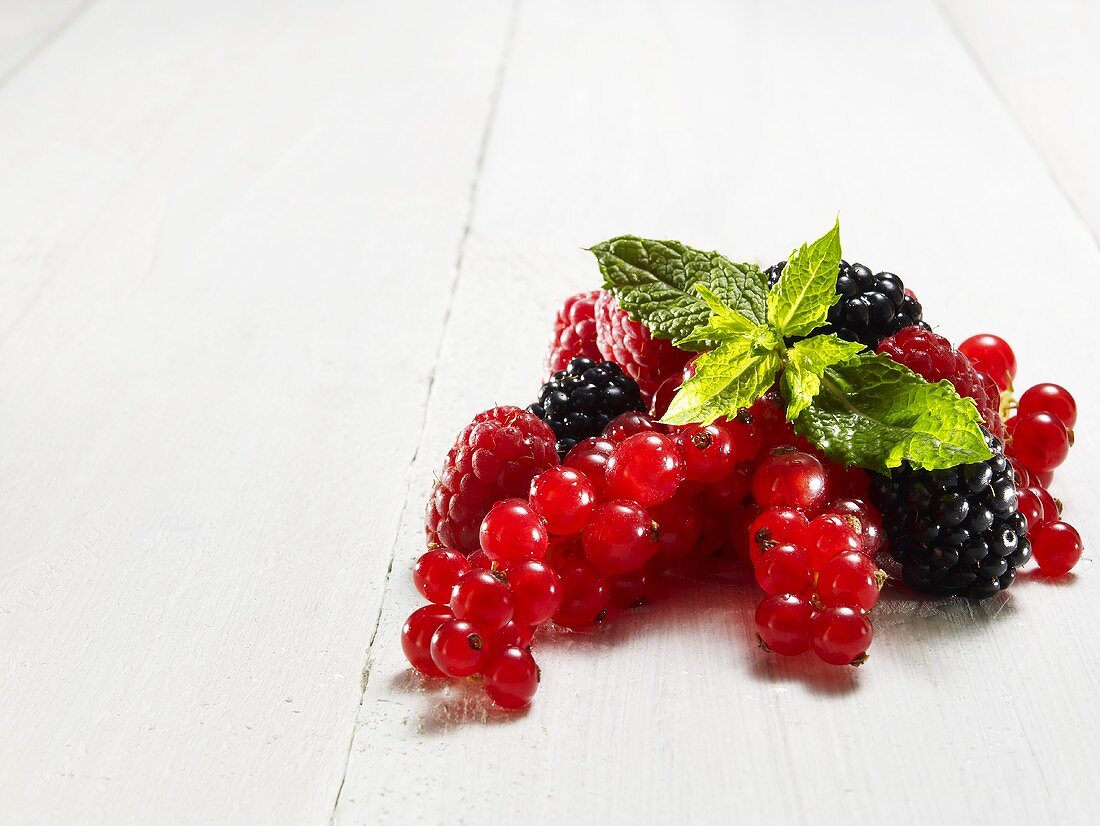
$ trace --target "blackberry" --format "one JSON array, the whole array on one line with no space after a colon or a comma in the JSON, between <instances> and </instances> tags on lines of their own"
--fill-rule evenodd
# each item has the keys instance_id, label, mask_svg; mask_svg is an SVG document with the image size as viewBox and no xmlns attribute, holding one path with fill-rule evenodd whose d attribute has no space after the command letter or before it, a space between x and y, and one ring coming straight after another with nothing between
<instances>
[{"instance_id":1,"label":"blackberry","mask_svg":"<svg viewBox=\"0 0 1100 826\"><path fill-rule=\"evenodd\" d=\"M531 405L528 410L549 425L556 436L558 453L563 458L576 443L588 437L599 435L611 420L623 413L631 411L645 412L646 406L642 399L638 383L623 373L619 365L611 361L597 362L581 356L571 360L566 370L554 373L551 379L541 387L537 403Z\"/></svg>"},{"instance_id":2,"label":"blackberry","mask_svg":"<svg viewBox=\"0 0 1100 826\"><path fill-rule=\"evenodd\" d=\"M897 275L887 272L874 273L867 267L858 263L850 264L841 260L836 289L842 299L830 309L828 315L828 326L817 332L834 334L845 340L861 342L872 350L877 349L882 340L908 327L914 326L929 329L922 319L922 306L912 294L906 292L903 282ZM766 269L770 286L774 286L781 276L786 260Z\"/></svg>"},{"instance_id":3,"label":"blackberry","mask_svg":"<svg viewBox=\"0 0 1100 826\"><path fill-rule=\"evenodd\" d=\"M904 466L889 476L875 474L870 497L881 511L892 557L901 565L903 581L913 589L942 596L959 595L974 598L986 598L1013 584L1017 569L1032 557L1026 518L1018 509L1014 471L1004 454L1003 444L986 431L986 442L995 455L987 461L944 470L926 471Z\"/></svg>"}]
</instances>

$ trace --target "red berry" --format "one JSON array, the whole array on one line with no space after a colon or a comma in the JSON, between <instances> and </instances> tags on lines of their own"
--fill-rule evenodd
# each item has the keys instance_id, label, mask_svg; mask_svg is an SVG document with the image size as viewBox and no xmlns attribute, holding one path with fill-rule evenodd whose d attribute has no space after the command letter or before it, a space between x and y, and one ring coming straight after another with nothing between
<instances>
[{"instance_id":1,"label":"red berry","mask_svg":"<svg viewBox=\"0 0 1100 826\"><path fill-rule=\"evenodd\" d=\"M823 514L810 521L804 533L804 542L810 553L811 564L814 569L820 571L825 564L838 555L846 553L859 553L863 546L861 538L847 517L834 514Z\"/></svg>"},{"instance_id":2,"label":"red berry","mask_svg":"<svg viewBox=\"0 0 1100 826\"><path fill-rule=\"evenodd\" d=\"M436 630L444 623L454 618L448 606L430 604L422 607L413 612L403 625L401 636L402 649L410 664L419 671L429 676L445 676L433 661L430 650L431 640Z\"/></svg>"},{"instance_id":3,"label":"red berry","mask_svg":"<svg viewBox=\"0 0 1100 826\"><path fill-rule=\"evenodd\" d=\"M1043 522L1054 521L1060 518L1062 510L1061 503L1057 500L1040 484L1033 484L1026 489L1035 495L1038 499L1042 506L1043 512Z\"/></svg>"},{"instance_id":4,"label":"red berry","mask_svg":"<svg viewBox=\"0 0 1100 826\"><path fill-rule=\"evenodd\" d=\"M471 554L468 559L471 569L482 570L491 570L493 562L483 551L479 550ZM449 591L447 601L449 602Z\"/></svg>"},{"instance_id":5,"label":"red berry","mask_svg":"<svg viewBox=\"0 0 1100 826\"><path fill-rule=\"evenodd\" d=\"M682 558L692 551L697 545L705 525L705 515L696 498L679 494L668 502L655 506L648 511L650 517L657 525L658 538L656 556L663 560L669 561Z\"/></svg>"},{"instance_id":6,"label":"red berry","mask_svg":"<svg viewBox=\"0 0 1100 826\"><path fill-rule=\"evenodd\" d=\"M491 635L487 645L488 657L508 646L515 646L526 649L530 644L533 634L533 630L531 626L518 622L513 619Z\"/></svg>"},{"instance_id":7,"label":"red berry","mask_svg":"<svg viewBox=\"0 0 1100 826\"><path fill-rule=\"evenodd\" d=\"M749 527L749 554L754 563L763 552L778 544L791 544L802 545L803 533L809 522L806 516L799 511L789 508L776 508L764 511L754 519ZM738 537L734 537L736 543Z\"/></svg>"},{"instance_id":8,"label":"red berry","mask_svg":"<svg viewBox=\"0 0 1100 826\"><path fill-rule=\"evenodd\" d=\"M529 560L509 565L505 572L513 597L515 619L530 626L537 626L551 618L562 603L562 591L559 577L554 571L542 562Z\"/></svg>"},{"instance_id":9,"label":"red berry","mask_svg":"<svg viewBox=\"0 0 1100 826\"><path fill-rule=\"evenodd\" d=\"M808 552L799 545L783 544L774 546L759 556L754 565L755 578L762 589L769 595L793 594L798 595L805 594L812 586L813 572L810 566Z\"/></svg>"},{"instance_id":10,"label":"red berry","mask_svg":"<svg viewBox=\"0 0 1100 826\"><path fill-rule=\"evenodd\" d=\"M491 633L502 627L512 619L514 611L513 595L511 589L493 574L487 571L475 570L463 575L454 587L450 603L451 610L456 618L468 620L487 633Z\"/></svg>"},{"instance_id":11,"label":"red berry","mask_svg":"<svg viewBox=\"0 0 1100 826\"><path fill-rule=\"evenodd\" d=\"M703 495L709 508L724 513L730 513L743 507L751 488L752 468L748 463L734 468L731 473L721 480L703 487Z\"/></svg>"},{"instance_id":12,"label":"red berry","mask_svg":"<svg viewBox=\"0 0 1100 826\"><path fill-rule=\"evenodd\" d=\"M835 665L845 665L859 662L870 646L873 638L873 629L869 620L859 611L850 607L832 607L818 612L812 622L812 645L815 652L825 662Z\"/></svg>"},{"instance_id":13,"label":"red berry","mask_svg":"<svg viewBox=\"0 0 1100 826\"><path fill-rule=\"evenodd\" d=\"M578 533L583 529L595 507L596 499L596 489L584 473L572 467L556 467L543 472L532 480L528 502L542 515L550 534L569 535Z\"/></svg>"},{"instance_id":14,"label":"red berry","mask_svg":"<svg viewBox=\"0 0 1100 826\"><path fill-rule=\"evenodd\" d=\"M859 553L844 553L828 561L821 569L818 577L817 592L822 604L827 607L839 607L843 606L858 607L868 612L878 600L880 591L879 578L880 574L875 564L865 556Z\"/></svg>"},{"instance_id":15,"label":"red berry","mask_svg":"<svg viewBox=\"0 0 1100 826\"><path fill-rule=\"evenodd\" d=\"M452 589L462 575L471 570L471 564L464 555L456 551L444 548L430 550L419 558L414 568L413 575L414 585L421 594L431 602L439 604L449 604Z\"/></svg>"},{"instance_id":16,"label":"red berry","mask_svg":"<svg viewBox=\"0 0 1100 826\"><path fill-rule=\"evenodd\" d=\"M689 361L683 368L680 374L674 374L665 379L659 386L653 396L650 406L650 414L657 419L663 417L677 392L695 373L695 362Z\"/></svg>"},{"instance_id":17,"label":"red berry","mask_svg":"<svg viewBox=\"0 0 1100 826\"><path fill-rule=\"evenodd\" d=\"M838 499L827 506L824 512L842 516L857 533L861 540L863 553L870 558L874 558L884 543L884 538L881 515L875 507L865 500L857 499Z\"/></svg>"},{"instance_id":18,"label":"red berry","mask_svg":"<svg viewBox=\"0 0 1100 826\"><path fill-rule=\"evenodd\" d=\"M552 618L558 625L575 630L586 628L597 622L607 607L609 598L604 580L589 564L581 560L572 560L557 572L561 580L562 600L559 608Z\"/></svg>"},{"instance_id":19,"label":"red berry","mask_svg":"<svg viewBox=\"0 0 1100 826\"><path fill-rule=\"evenodd\" d=\"M1046 520L1043 502L1035 490L1031 488L1018 489L1018 511L1026 517L1029 533L1034 533Z\"/></svg>"},{"instance_id":20,"label":"red berry","mask_svg":"<svg viewBox=\"0 0 1100 826\"><path fill-rule=\"evenodd\" d=\"M527 558L540 559L545 556L548 540L546 525L538 512L527 502L521 499L513 498L497 502L489 511L482 523L480 531L481 548L493 561L506 563Z\"/></svg>"},{"instance_id":21,"label":"red berry","mask_svg":"<svg viewBox=\"0 0 1100 826\"><path fill-rule=\"evenodd\" d=\"M714 423L726 430L730 434L733 445L733 451L739 462L749 462L756 458L763 446L763 439L760 430L749 410L744 410L732 419L721 419Z\"/></svg>"},{"instance_id":22,"label":"red berry","mask_svg":"<svg viewBox=\"0 0 1100 826\"><path fill-rule=\"evenodd\" d=\"M723 545L728 545L739 555L754 561L761 551L756 542L752 540L753 534L750 529L755 520L760 516L760 510L753 504L747 504L727 515L717 512L708 513L708 522L704 530L704 535L700 542L700 554L719 551ZM705 547L708 539L708 533L714 530L716 518L718 527L723 529L711 541L717 540L718 544L710 548Z\"/></svg>"},{"instance_id":23,"label":"red berry","mask_svg":"<svg viewBox=\"0 0 1100 826\"><path fill-rule=\"evenodd\" d=\"M432 660L443 674L453 677L466 677L477 673L482 663L486 646L486 641L477 627L467 620L451 619L441 624L433 634L430 646Z\"/></svg>"},{"instance_id":24,"label":"red berry","mask_svg":"<svg viewBox=\"0 0 1100 826\"><path fill-rule=\"evenodd\" d=\"M558 312L554 323L553 334L547 361L548 375L565 370L574 357L584 357L598 362L602 360L596 344L595 305L602 290L596 290L570 296Z\"/></svg>"},{"instance_id":25,"label":"red berry","mask_svg":"<svg viewBox=\"0 0 1100 826\"><path fill-rule=\"evenodd\" d=\"M1044 472L1040 472L1033 475L1033 481L1044 488L1049 489L1054 479L1054 471L1048 471Z\"/></svg>"},{"instance_id":26,"label":"red berry","mask_svg":"<svg viewBox=\"0 0 1100 826\"><path fill-rule=\"evenodd\" d=\"M814 513L823 504L826 491L826 476L821 462L812 455L789 448L777 448L757 468L752 481L752 492L757 504L764 509L779 507L795 508L809 514Z\"/></svg>"},{"instance_id":27,"label":"red berry","mask_svg":"<svg viewBox=\"0 0 1100 826\"><path fill-rule=\"evenodd\" d=\"M684 460L679 450L667 436L655 433L641 433L629 437L622 442L611 456L606 469L606 478L610 497L633 500L643 506L656 505L671 498L683 479Z\"/></svg>"},{"instance_id":28,"label":"red berry","mask_svg":"<svg viewBox=\"0 0 1100 826\"><path fill-rule=\"evenodd\" d=\"M484 517L494 502L510 497L526 496L532 478L544 469L558 464L555 434L547 424L529 412L515 407L498 407L478 414L462 432L449 452L427 506L426 529L428 542L471 554L478 549L478 532Z\"/></svg>"},{"instance_id":29,"label":"red berry","mask_svg":"<svg viewBox=\"0 0 1100 826\"><path fill-rule=\"evenodd\" d=\"M530 653L517 646L509 646L493 654L483 669L483 684L489 696L497 705L510 710L522 709L527 706L537 690L540 674L538 667Z\"/></svg>"},{"instance_id":30,"label":"red berry","mask_svg":"<svg viewBox=\"0 0 1100 826\"><path fill-rule=\"evenodd\" d=\"M658 535L652 518L648 512L634 502L625 500L614 500L599 506L583 532L582 539L585 555L598 568L606 574L617 574L640 569L658 550L657 539Z\"/></svg>"},{"instance_id":31,"label":"red berry","mask_svg":"<svg viewBox=\"0 0 1100 826\"><path fill-rule=\"evenodd\" d=\"M623 609L635 607L642 604L645 600L648 581L648 575L645 569L639 570L611 577L606 581L610 604Z\"/></svg>"},{"instance_id":32,"label":"red berry","mask_svg":"<svg viewBox=\"0 0 1100 826\"><path fill-rule=\"evenodd\" d=\"M981 334L966 339L959 347L959 351L966 355L976 369L989 375L1002 391L1009 389L1017 372L1017 363L1015 355L1008 343L995 335Z\"/></svg>"},{"instance_id":33,"label":"red berry","mask_svg":"<svg viewBox=\"0 0 1100 826\"><path fill-rule=\"evenodd\" d=\"M1023 393L1018 402L1018 415L1025 415L1029 413L1041 412L1048 413L1060 419L1068 429L1073 429L1077 420L1077 407L1075 399L1065 388L1053 383L1044 383L1032 387Z\"/></svg>"},{"instance_id":34,"label":"red berry","mask_svg":"<svg viewBox=\"0 0 1100 826\"><path fill-rule=\"evenodd\" d=\"M1053 521L1045 524L1031 537L1032 553L1043 574L1053 577L1061 576L1069 572L1081 558L1083 551L1083 542L1077 530L1067 523L1060 521Z\"/></svg>"},{"instance_id":35,"label":"red berry","mask_svg":"<svg viewBox=\"0 0 1100 826\"><path fill-rule=\"evenodd\" d=\"M616 447L616 443L601 437L591 437L581 441L571 449L563 464L576 469L585 474L596 490L598 498L606 499L606 467L610 458Z\"/></svg>"},{"instance_id":36,"label":"red berry","mask_svg":"<svg viewBox=\"0 0 1100 826\"><path fill-rule=\"evenodd\" d=\"M786 408L779 397L773 391L754 402L747 412L753 421L762 441L762 448L769 448L791 444L796 438L791 423L786 420Z\"/></svg>"},{"instance_id":37,"label":"red berry","mask_svg":"<svg viewBox=\"0 0 1100 826\"><path fill-rule=\"evenodd\" d=\"M664 426L659 424L651 417L643 413L630 411L616 417L606 426L601 434L601 438L619 444L630 436L640 433L653 432L664 432Z\"/></svg>"},{"instance_id":38,"label":"red berry","mask_svg":"<svg viewBox=\"0 0 1100 826\"><path fill-rule=\"evenodd\" d=\"M684 461L684 479L709 483L719 482L730 474L735 462L733 439L728 430L715 425L705 426L693 424L678 429L673 435L673 439L681 451Z\"/></svg>"},{"instance_id":39,"label":"red berry","mask_svg":"<svg viewBox=\"0 0 1100 826\"><path fill-rule=\"evenodd\" d=\"M1051 472L1063 463L1068 455L1071 443L1069 433L1062 421L1049 413L1037 412L1015 417L1016 422L1010 441L1010 453L1020 460L1030 471L1038 473Z\"/></svg>"},{"instance_id":40,"label":"red berry","mask_svg":"<svg viewBox=\"0 0 1100 826\"><path fill-rule=\"evenodd\" d=\"M866 500L870 494L871 478L867 471L856 466L848 467L835 463L829 463L827 467L827 487L830 497L835 499L840 498L859 500Z\"/></svg>"},{"instance_id":41,"label":"red berry","mask_svg":"<svg viewBox=\"0 0 1100 826\"><path fill-rule=\"evenodd\" d=\"M810 646L810 633L813 610L810 602L802 597L788 594L771 596L761 602L756 609L755 616L756 629L760 639L767 648L781 655L792 656L805 652Z\"/></svg>"},{"instance_id":42,"label":"red berry","mask_svg":"<svg viewBox=\"0 0 1100 826\"><path fill-rule=\"evenodd\" d=\"M1013 457L1008 457L1008 460L1012 466L1015 474L1015 480L1018 488L1031 486L1031 476L1030 472L1020 459ZM1015 422L1015 418L1009 420Z\"/></svg>"}]
</instances>

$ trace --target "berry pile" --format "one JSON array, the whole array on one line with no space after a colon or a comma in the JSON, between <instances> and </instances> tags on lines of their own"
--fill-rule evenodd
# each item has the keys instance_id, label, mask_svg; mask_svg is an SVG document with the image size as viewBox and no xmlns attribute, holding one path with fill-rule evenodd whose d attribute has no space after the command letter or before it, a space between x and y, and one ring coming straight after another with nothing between
<instances>
[{"instance_id":1,"label":"berry pile","mask_svg":"<svg viewBox=\"0 0 1100 826\"><path fill-rule=\"evenodd\" d=\"M1078 413L1073 397L1059 385L1040 384L1013 398L1016 358L1006 342L992 335L974 336L956 348L923 323L921 306L897 276L839 261L839 245L827 268L837 276L833 303L821 301L817 337L835 342L817 352L831 364L870 364L893 381L916 382L962 416L976 443L961 454L982 461L929 463L912 453L890 463L840 461L834 440L801 423L809 400L793 402L795 392L824 393L783 377L785 363L744 403L713 413L707 400L687 403L680 398L712 367L685 347L716 335L750 335L753 348L775 345L780 356L812 344L813 325L762 332L761 309L742 305L753 321L732 319L710 290L700 290L721 321L690 341L659 326L685 314L686 289L652 330L624 309L614 288L572 295L557 315L548 359L551 375L527 410L500 406L477 415L456 439L429 500L426 527L428 548L413 568L413 583L428 603L411 614L401 632L402 647L412 667L428 677L471 678L503 709L522 709L532 700L541 676L531 650L546 629L587 630L662 595L669 580L742 565L763 591L755 613L755 634L762 650L789 657L809 652L830 665L861 665L874 638L873 614L885 585L945 596L982 599L1009 587L1032 557L1047 576L1065 575L1082 556L1082 537L1061 518L1061 504L1048 493L1055 469L1067 458ZM776 292L787 261L763 273L745 264L739 273ZM648 259L626 250L615 259L632 261L631 286ZM656 251L712 256L654 241ZM704 388L728 384L729 366ZM660 289L672 282L665 266Z\"/></svg>"}]
</instances>

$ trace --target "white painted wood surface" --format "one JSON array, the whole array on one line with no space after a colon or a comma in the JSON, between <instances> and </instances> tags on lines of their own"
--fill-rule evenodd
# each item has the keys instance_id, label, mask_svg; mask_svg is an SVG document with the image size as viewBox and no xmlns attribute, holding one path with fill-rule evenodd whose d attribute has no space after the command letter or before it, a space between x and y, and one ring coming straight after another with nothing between
<instances>
[{"instance_id":1,"label":"white painted wood surface","mask_svg":"<svg viewBox=\"0 0 1100 826\"><path fill-rule=\"evenodd\" d=\"M997 70L934 4L921 2L580 2L196 2L169 4L98 0L58 31L55 7L27 26L0 97L0 643L8 664L0 674L0 819L9 822L557 823L562 822L1088 822L1100 799L1090 772L1097 734L1099 592L1090 552L1069 585L1023 577L1005 598L980 607L890 598L881 606L871 662L858 672L766 657L753 648L749 618L757 597L743 576L690 587L595 634L547 639L536 651L545 677L532 710L518 718L490 711L476 692L425 685L404 668L396 631L417 600L407 574L422 546L421 507L448 442L473 413L496 402L523 402L534 392L552 310L567 292L595 283L584 245L622 231L670 236L770 263L842 214L848 254L907 277L944 333L956 339L984 327L1009 334L1022 356L1022 381L1059 380L1076 390L1083 410L1076 449L1056 488L1088 542L1098 535L1094 363L1090 303L1066 299L1100 277L1096 238L1049 174L1053 159L1020 110L1007 111L990 79ZM965 27L997 26L993 12Z\"/></svg>"}]
</instances>

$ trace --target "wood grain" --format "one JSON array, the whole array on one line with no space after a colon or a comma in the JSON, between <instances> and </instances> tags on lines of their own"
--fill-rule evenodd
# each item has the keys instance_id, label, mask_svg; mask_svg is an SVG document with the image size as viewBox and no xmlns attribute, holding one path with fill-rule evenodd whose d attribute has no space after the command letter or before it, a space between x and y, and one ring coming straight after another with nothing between
<instances>
[{"instance_id":1,"label":"wood grain","mask_svg":"<svg viewBox=\"0 0 1100 826\"><path fill-rule=\"evenodd\" d=\"M889 597L880 608L872 660L859 672L764 656L752 645L751 616L757 597L744 572L704 584L688 582L671 597L594 634L551 637L536 648L544 679L531 711L515 719L493 711L470 686L441 686L409 674L396 641L400 622L418 603L407 573L422 545L418 510L449 440L475 408L531 398L549 314L565 292L595 283L594 263L576 247L625 231L676 238L770 263L826 227L841 209L847 251L879 268L895 269L917 288L935 325L956 339L987 327L1009 334L1025 358L1020 380L1057 379L1075 387L1086 410L1097 391L1084 377L1095 347L1085 334L1091 309L1064 301L1062 291L1029 289L1037 281L1078 288L1100 272L1100 258L1091 238L937 9L921 3L768 3L524 3L485 166L471 237L440 362L386 601L337 820L352 823L412 819L422 823L724 822L1084 822L1099 801L1087 764L1098 726L1091 708L1097 685L1095 635L1082 631L1096 615L1097 592L1089 559L1070 588L1025 577L1007 596L980 606ZM1095 537L1096 475L1088 421L1057 489L1088 538Z\"/></svg>"},{"instance_id":2,"label":"wood grain","mask_svg":"<svg viewBox=\"0 0 1100 826\"><path fill-rule=\"evenodd\" d=\"M364 653L375 622L469 210L471 190L509 12L496 3L198 2L171 4L102 0L0 91L0 385L3 395L0 446L0 644L6 659L0 674L0 784L5 822L327 822L337 798L360 696Z\"/></svg>"}]
</instances>

